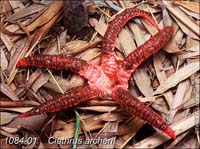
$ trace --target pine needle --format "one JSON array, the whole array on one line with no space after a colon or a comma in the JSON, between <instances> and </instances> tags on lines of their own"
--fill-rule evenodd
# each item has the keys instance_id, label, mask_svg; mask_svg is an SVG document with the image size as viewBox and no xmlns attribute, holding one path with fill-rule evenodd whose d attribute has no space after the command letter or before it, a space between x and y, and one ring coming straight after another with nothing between
<instances>
[{"instance_id":1,"label":"pine needle","mask_svg":"<svg viewBox=\"0 0 200 149\"><path fill-rule=\"evenodd\" d=\"M62 94L64 94L64 92L60 85L58 83L54 76L52 75L51 70L50 72L48 68L47 70L48 72L54 81L55 81L56 85Z\"/></svg>"}]
</instances>

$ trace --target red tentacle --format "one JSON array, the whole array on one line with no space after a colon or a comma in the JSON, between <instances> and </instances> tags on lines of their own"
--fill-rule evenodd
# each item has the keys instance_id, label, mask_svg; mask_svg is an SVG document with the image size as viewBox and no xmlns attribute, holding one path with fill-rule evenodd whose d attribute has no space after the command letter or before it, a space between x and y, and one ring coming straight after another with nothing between
<instances>
[{"instance_id":1,"label":"red tentacle","mask_svg":"<svg viewBox=\"0 0 200 149\"><path fill-rule=\"evenodd\" d=\"M153 18L147 12L140 10L136 8L127 8L121 13L117 15L116 16L109 25L103 39L102 46L103 52L110 53L114 50L115 44L115 43L117 36L123 27L129 20L134 18L135 17L143 17L148 20L151 24L159 30L159 28L157 24Z\"/></svg>"},{"instance_id":2,"label":"red tentacle","mask_svg":"<svg viewBox=\"0 0 200 149\"><path fill-rule=\"evenodd\" d=\"M116 87L113 92L112 95L113 99L124 109L128 112L146 121L150 124L161 130L171 137L171 138L175 139L176 137L173 131L168 124L166 124L160 116L148 107L147 107L135 97L133 96L127 91L121 88L117 87Z\"/></svg>"},{"instance_id":3,"label":"red tentacle","mask_svg":"<svg viewBox=\"0 0 200 149\"><path fill-rule=\"evenodd\" d=\"M118 62L116 59L112 54L114 50L115 44L116 39L119 33L123 27L129 20L139 16L139 17L143 17L147 19L151 24L159 30L159 28L157 24L153 19L147 12L134 8L127 8L121 13L117 15L116 16L108 26L107 30L104 36L104 38L102 42L102 49L103 55L102 53L101 65L105 73L111 77L116 77L112 75L115 73L118 68Z\"/></svg>"},{"instance_id":4,"label":"red tentacle","mask_svg":"<svg viewBox=\"0 0 200 149\"><path fill-rule=\"evenodd\" d=\"M171 26L167 26L169 27L166 27L159 32L153 36L147 41L142 45L135 50L127 56L127 58L123 61L122 68L126 70L130 70L134 71L141 63L159 50L166 45L167 42L169 41L173 34L173 27Z\"/></svg>"},{"instance_id":5,"label":"red tentacle","mask_svg":"<svg viewBox=\"0 0 200 149\"><path fill-rule=\"evenodd\" d=\"M17 64L16 67L28 67L30 66L38 68L48 68L58 70L64 69L69 70L73 72L77 73L84 68L84 66L88 64L87 62L78 58L62 56L63 55L38 55L34 56L30 56L26 58L21 59Z\"/></svg>"},{"instance_id":6,"label":"red tentacle","mask_svg":"<svg viewBox=\"0 0 200 149\"><path fill-rule=\"evenodd\" d=\"M34 108L27 112L19 115L20 118L28 117L34 115L38 115L47 112L54 112L69 108L74 106L82 102L93 99L98 98L102 98L106 96L102 91L94 87L86 86L84 87L80 87L74 88L70 90L64 94L57 98L54 98L44 103L39 106Z\"/></svg>"}]
</instances>

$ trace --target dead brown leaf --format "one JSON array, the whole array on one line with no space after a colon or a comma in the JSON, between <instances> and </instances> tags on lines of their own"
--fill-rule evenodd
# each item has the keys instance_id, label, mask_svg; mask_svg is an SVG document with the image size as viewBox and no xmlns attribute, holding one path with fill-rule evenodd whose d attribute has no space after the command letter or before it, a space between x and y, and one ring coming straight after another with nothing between
<instances>
[{"instance_id":1,"label":"dead brown leaf","mask_svg":"<svg viewBox=\"0 0 200 149\"><path fill-rule=\"evenodd\" d=\"M199 40L199 36L198 36L192 31L184 24L176 18L177 17L172 16L173 18L182 30L182 31L190 37L194 39L195 39Z\"/></svg>"},{"instance_id":2,"label":"dead brown leaf","mask_svg":"<svg viewBox=\"0 0 200 149\"><path fill-rule=\"evenodd\" d=\"M130 34L127 30L123 29L122 29L118 36L121 46L124 51L126 55L130 54L136 47L134 43L134 41Z\"/></svg>"},{"instance_id":3,"label":"dead brown leaf","mask_svg":"<svg viewBox=\"0 0 200 149\"><path fill-rule=\"evenodd\" d=\"M59 12L63 5L63 1L53 1L48 7L42 15L38 17L35 21L30 24L31 25L26 26L27 31L31 32L32 31L36 29L38 27L42 26L48 22ZM19 31L18 31L17 33L23 33Z\"/></svg>"},{"instance_id":4,"label":"dead brown leaf","mask_svg":"<svg viewBox=\"0 0 200 149\"><path fill-rule=\"evenodd\" d=\"M87 107L77 107L77 109L85 110L89 110L97 112L109 112L113 111L117 109L117 106L91 106Z\"/></svg>"},{"instance_id":5,"label":"dead brown leaf","mask_svg":"<svg viewBox=\"0 0 200 149\"><path fill-rule=\"evenodd\" d=\"M8 66L8 61L6 57L5 53L1 47L0 55L1 61L0 59L0 64L1 70L6 70Z\"/></svg>"},{"instance_id":6,"label":"dead brown leaf","mask_svg":"<svg viewBox=\"0 0 200 149\"><path fill-rule=\"evenodd\" d=\"M134 79L137 85L137 86L143 94L145 96L152 96L153 90L152 86L151 85L151 81L146 71L140 67L141 68L137 69L136 70L133 74Z\"/></svg>"},{"instance_id":7,"label":"dead brown leaf","mask_svg":"<svg viewBox=\"0 0 200 149\"><path fill-rule=\"evenodd\" d=\"M43 73L39 76L38 76L37 80L32 84L31 89L35 92L37 92L40 87L41 87L49 80L50 76L48 74L44 73Z\"/></svg>"},{"instance_id":8,"label":"dead brown leaf","mask_svg":"<svg viewBox=\"0 0 200 149\"><path fill-rule=\"evenodd\" d=\"M13 91L7 84L1 83L0 82L0 86L1 92L7 96L14 101L20 101L20 100Z\"/></svg>"},{"instance_id":9,"label":"dead brown leaf","mask_svg":"<svg viewBox=\"0 0 200 149\"><path fill-rule=\"evenodd\" d=\"M76 54L80 52L82 52L90 48L94 48L93 47L100 43L100 41L87 42L82 40L75 40L71 41L65 44L63 48L62 47L63 52L70 55L72 54Z\"/></svg>"},{"instance_id":10,"label":"dead brown leaf","mask_svg":"<svg viewBox=\"0 0 200 149\"><path fill-rule=\"evenodd\" d=\"M0 119L1 117L0 125L4 125L7 124L13 120L16 116L16 114L14 114L6 112L0 112Z\"/></svg>"},{"instance_id":11,"label":"dead brown leaf","mask_svg":"<svg viewBox=\"0 0 200 149\"><path fill-rule=\"evenodd\" d=\"M129 141L133 138L138 130L143 126L144 122L143 120L140 120L136 118L134 119L133 119L129 121L128 122L121 125L120 125L118 133L120 134L118 135L122 135L121 137L124 141L123 143L119 145L119 148L124 148Z\"/></svg>"},{"instance_id":12,"label":"dead brown leaf","mask_svg":"<svg viewBox=\"0 0 200 149\"><path fill-rule=\"evenodd\" d=\"M107 113L103 114L98 118L102 120L102 121L111 122L116 122L117 121L118 122L126 120L129 116L130 118L129 114L128 114L124 112L114 112L116 113L112 112Z\"/></svg>"},{"instance_id":13,"label":"dead brown leaf","mask_svg":"<svg viewBox=\"0 0 200 149\"><path fill-rule=\"evenodd\" d=\"M12 122L5 126L8 126L6 127L17 128L25 128L29 130L41 130L42 126L44 125L47 118L47 116L43 115L38 115L34 116L25 118L17 118L12 121Z\"/></svg>"},{"instance_id":14,"label":"dead brown leaf","mask_svg":"<svg viewBox=\"0 0 200 149\"><path fill-rule=\"evenodd\" d=\"M190 83L188 79L180 83L179 84L177 88L177 91L175 95L174 96L173 102L172 102L171 106L171 110L168 118L169 122L172 122L177 111L177 107L179 107L182 103L187 90L189 89Z\"/></svg>"},{"instance_id":15,"label":"dead brown leaf","mask_svg":"<svg viewBox=\"0 0 200 149\"><path fill-rule=\"evenodd\" d=\"M156 94L160 94L164 92L172 87L173 87L190 76L194 73L198 71L199 69L199 62L193 62L195 63L191 63L185 66L172 75L168 78L167 79L167 80L160 84L160 85L153 94L155 95Z\"/></svg>"},{"instance_id":16,"label":"dead brown leaf","mask_svg":"<svg viewBox=\"0 0 200 149\"><path fill-rule=\"evenodd\" d=\"M103 20L101 20L98 22L99 21L94 18L90 18L89 21L90 25L94 27L97 33L98 33L102 36L104 36L105 32L106 32L107 26L106 24L101 21ZM117 37L115 45L117 49L121 49L119 41L119 40Z\"/></svg>"},{"instance_id":17,"label":"dead brown leaf","mask_svg":"<svg viewBox=\"0 0 200 149\"><path fill-rule=\"evenodd\" d=\"M199 30L199 26L193 21L183 12L176 6L172 5L173 4L169 1L163 1L163 3L166 7L172 14L174 16L188 27L188 29L192 30L195 34L199 36L200 35Z\"/></svg>"},{"instance_id":18,"label":"dead brown leaf","mask_svg":"<svg viewBox=\"0 0 200 149\"><path fill-rule=\"evenodd\" d=\"M3 93L8 97L1 98L0 105L2 124L0 134L3 138L8 137L37 137L37 144L33 144L29 145L25 144L19 145L20 148L71 148L73 144L66 144L62 145L58 144L50 145L47 140L50 137L73 139L75 130L76 120L75 115L72 108L54 115L39 115L22 119L23 118L16 118L16 113L23 113L44 102L74 87L87 85L87 81L76 74L66 71L42 70L33 68L25 69L15 69L15 65L19 59L28 55L49 54L58 54L69 55L86 60L96 65L100 65L102 49L100 43L109 23L119 10L123 10L127 7L136 7L139 9L147 11L159 25L160 28L171 25L174 27L174 34L166 47L162 50L154 55L153 59L146 60L145 67L140 66L136 71L136 76L130 78L129 83L129 91L141 101L151 106L165 118L170 111L176 110L172 127L177 136L178 144L173 145L176 147L189 138L189 135L194 136L195 118L192 114L198 113L197 109L199 96L199 64L199 34L197 34L199 27L199 13L192 11L195 7L187 8L192 2L176 1L148 1L142 2L141 0L131 1L93 1L85 3L87 5L82 5L83 1L71 2L76 3L73 8L69 7L64 10L70 13L64 13L70 20L69 15L78 16L71 21L74 22L79 21L88 17L91 25L88 29L88 23L81 22L70 26L72 29L65 30L63 15L63 5L63 1L26 0L20 1L2 1L3 6L0 5L0 9L3 8L1 32L5 31L1 37L2 42L0 46L3 51L1 68L2 71L1 80L8 88L4 88ZM143 129L144 121L131 117L131 115L119 107L115 101L110 99L96 99L82 103L76 107L81 120L81 126L79 134L79 138L84 139L99 138L106 139L113 138L113 142L110 144L90 145L80 144L76 148L134 148L154 148L160 145L167 147L168 143L164 144L169 138L162 133L164 132L149 137L140 141L135 136L139 129ZM120 34L116 42L116 49L115 51L117 59L122 60L131 52L150 38L150 37L158 31L144 18L136 18L129 21ZM66 33L75 31L73 29L80 29L85 26L88 30L84 38L85 40L80 39L76 33L73 38ZM84 11L88 7L89 17ZM189 87L187 84L183 85L185 81L190 82ZM153 93L162 94L157 96L152 96ZM186 135L179 135L184 132ZM152 91L157 88L155 92Z\"/></svg>"},{"instance_id":19,"label":"dead brown leaf","mask_svg":"<svg viewBox=\"0 0 200 149\"><path fill-rule=\"evenodd\" d=\"M20 10L15 13L14 13L5 20L6 21L13 23L17 22L15 21L21 19L22 19L29 16L41 11L43 10L41 9L45 9L45 6L44 5L34 4L32 5L31 5Z\"/></svg>"},{"instance_id":20,"label":"dead brown leaf","mask_svg":"<svg viewBox=\"0 0 200 149\"><path fill-rule=\"evenodd\" d=\"M167 76L165 72L164 70L163 72L163 68L162 64L163 65L161 60L163 59L164 55L162 54L158 55L154 55L154 65L156 73L156 75L160 83L164 82L167 78ZM173 95L172 91L168 90L170 91L166 91L164 94L165 99L166 99L168 104L171 110L171 104L173 99Z\"/></svg>"},{"instance_id":21,"label":"dead brown leaf","mask_svg":"<svg viewBox=\"0 0 200 149\"><path fill-rule=\"evenodd\" d=\"M128 25L129 25L131 30L134 34L135 41L137 45L138 46L142 45L145 41L144 40L144 34L140 28L139 28L137 24L133 23L129 23ZM137 46L134 46L134 50L136 47Z\"/></svg>"},{"instance_id":22,"label":"dead brown leaf","mask_svg":"<svg viewBox=\"0 0 200 149\"><path fill-rule=\"evenodd\" d=\"M62 125L62 130L57 130L55 131L53 136L60 139L68 138L72 138L74 135L75 124L74 122L68 123L64 123L66 122L62 123L63 127ZM83 127L87 126L86 127L85 129L88 131L93 131L99 129L103 127L103 123L102 122L98 117L99 116L95 116L87 119L84 119L84 123L85 123ZM79 135L83 133L83 131L81 131L80 130Z\"/></svg>"},{"instance_id":23,"label":"dead brown leaf","mask_svg":"<svg viewBox=\"0 0 200 149\"><path fill-rule=\"evenodd\" d=\"M52 19L48 21L50 22L48 22L42 26L37 29L34 34L31 40L31 44L30 45L29 50L26 54L25 56L27 57L32 51L35 46L45 37L51 28L59 18L61 15L61 11L60 11L53 17L52 18Z\"/></svg>"},{"instance_id":24,"label":"dead brown leaf","mask_svg":"<svg viewBox=\"0 0 200 149\"><path fill-rule=\"evenodd\" d=\"M198 2L191 1L187 1L173 0L172 3L183 7L187 9L196 13L200 14L200 7Z\"/></svg>"},{"instance_id":25,"label":"dead brown leaf","mask_svg":"<svg viewBox=\"0 0 200 149\"><path fill-rule=\"evenodd\" d=\"M103 131L99 131L101 132L97 135L99 136L94 138L112 139L113 140L109 142L111 143L103 144L103 143L98 145L99 148L114 148L116 138L116 134L118 130L118 122L114 122L110 123L104 125L107 126L103 128Z\"/></svg>"}]
</instances>

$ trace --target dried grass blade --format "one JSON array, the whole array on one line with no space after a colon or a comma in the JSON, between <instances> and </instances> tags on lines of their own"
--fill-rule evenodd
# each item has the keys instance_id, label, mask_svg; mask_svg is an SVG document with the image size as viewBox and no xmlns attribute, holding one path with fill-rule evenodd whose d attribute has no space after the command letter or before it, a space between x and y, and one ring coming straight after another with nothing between
<instances>
[{"instance_id":1,"label":"dried grass blade","mask_svg":"<svg viewBox=\"0 0 200 149\"><path fill-rule=\"evenodd\" d=\"M168 42L165 46L166 47L163 47L164 50L169 53L177 53L182 51L176 46L174 42L172 42L172 40Z\"/></svg>"},{"instance_id":2,"label":"dried grass blade","mask_svg":"<svg viewBox=\"0 0 200 149\"><path fill-rule=\"evenodd\" d=\"M175 38L175 37L174 35L168 43L167 43L165 47L163 47L164 50L169 53L174 53L182 51L177 47L175 43L176 43ZM172 25L173 21L168 12L166 8L165 7L161 7L163 14L163 22L164 26L168 26Z\"/></svg>"},{"instance_id":3,"label":"dried grass blade","mask_svg":"<svg viewBox=\"0 0 200 149\"><path fill-rule=\"evenodd\" d=\"M158 94L160 94L164 92L172 87L176 86L178 83L184 80L196 72L200 69L199 66L199 62L195 62L191 63L185 66L172 75L168 78L166 78L168 79L160 84L160 85L153 94L153 95Z\"/></svg>"},{"instance_id":4,"label":"dried grass blade","mask_svg":"<svg viewBox=\"0 0 200 149\"><path fill-rule=\"evenodd\" d=\"M187 136L190 132L191 131L187 131L183 133L177 137L176 141L171 142L169 145L168 144L166 149L169 149L178 148L176 145L180 143L181 145L182 143L180 141ZM190 146L189 143L188 145ZM186 148L186 147L185 146L185 148Z\"/></svg>"},{"instance_id":5,"label":"dried grass blade","mask_svg":"<svg viewBox=\"0 0 200 149\"><path fill-rule=\"evenodd\" d=\"M190 112L190 109L186 109L184 110L176 113L176 114L173 119L173 122L171 123L175 123L187 117Z\"/></svg>"},{"instance_id":6,"label":"dried grass blade","mask_svg":"<svg viewBox=\"0 0 200 149\"><path fill-rule=\"evenodd\" d=\"M2 126L1 128L6 131L13 134L17 132L19 129L17 128L9 128L5 126Z\"/></svg>"},{"instance_id":7,"label":"dried grass blade","mask_svg":"<svg viewBox=\"0 0 200 149\"><path fill-rule=\"evenodd\" d=\"M4 98L1 98L0 103L0 107L11 107L22 106L23 105L22 102L17 102L9 101L5 101L1 100Z\"/></svg>"},{"instance_id":8,"label":"dried grass blade","mask_svg":"<svg viewBox=\"0 0 200 149\"><path fill-rule=\"evenodd\" d=\"M94 18L90 18L89 21L90 25L94 27L96 31L97 32L102 36L104 36L105 33L107 28L107 25L101 21L98 21L98 20Z\"/></svg>"},{"instance_id":9,"label":"dried grass blade","mask_svg":"<svg viewBox=\"0 0 200 149\"><path fill-rule=\"evenodd\" d=\"M151 35L155 35L158 31L154 26L145 19L143 18L140 19L143 24L148 31Z\"/></svg>"},{"instance_id":10,"label":"dried grass blade","mask_svg":"<svg viewBox=\"0 0 200 149\"><path fill-rule=\"evenodd\" d=\"M107 5L116 11L118 11L122 10L122 9L110 1L104 1Z\"/></svg>"},{"instance_id":11,"label":"dried grass blade","mask_svg":"<svg viewBox=\"0 0 200 149\"><path fill-rule=\"evenodd\" d=\"M11 107L2 107L1 110L9 111L16 112L24 113L32 109L34 106L30 107L31 106L27 107L13 107L15 108ZM39 105L39 104L38 103L38 105Z\"/></svg>"},{"instance_id":12,"label":"dried grass blade","mask_svg":"<svg viewBox=\"0 0 200 149\"><path fill-rule=\"evenodd\" d=\"M54 80L56 85L61 93L64 94L64 91L63 90L53 75L49 69L47 69L48 72L52 78Z\"/></svg>"},{"instance_id":13,"label":"dried grass blade","mask_svg":"<svg viewBox=\"0 0 200 149\"><path fill-rule=\"evenodd\" d=\"M79 114L76 114L76 122L74 134L74 138L73 147L71 148L76 149L77 144L78 142L78 138L80 126L80 119ZM75 112L76 113L77 113L76 109Z\"/></svg>"},{"instance_id":14,"label":"dried grass blade","mask_svg":"<svg viewBox=\"0 0 200 149\"><path fill-rule=\"evenodd\" d=\"M26 89L25 91L24 88L29 89L35 81L42 73L39 69L37 70L29 76L29 79L25 82L24 83L24 87L18 88L17 87L15 94L16 92L16 95L20 96L20 97L24 95L26 93Z\"/></svg>"}]
</instances>

